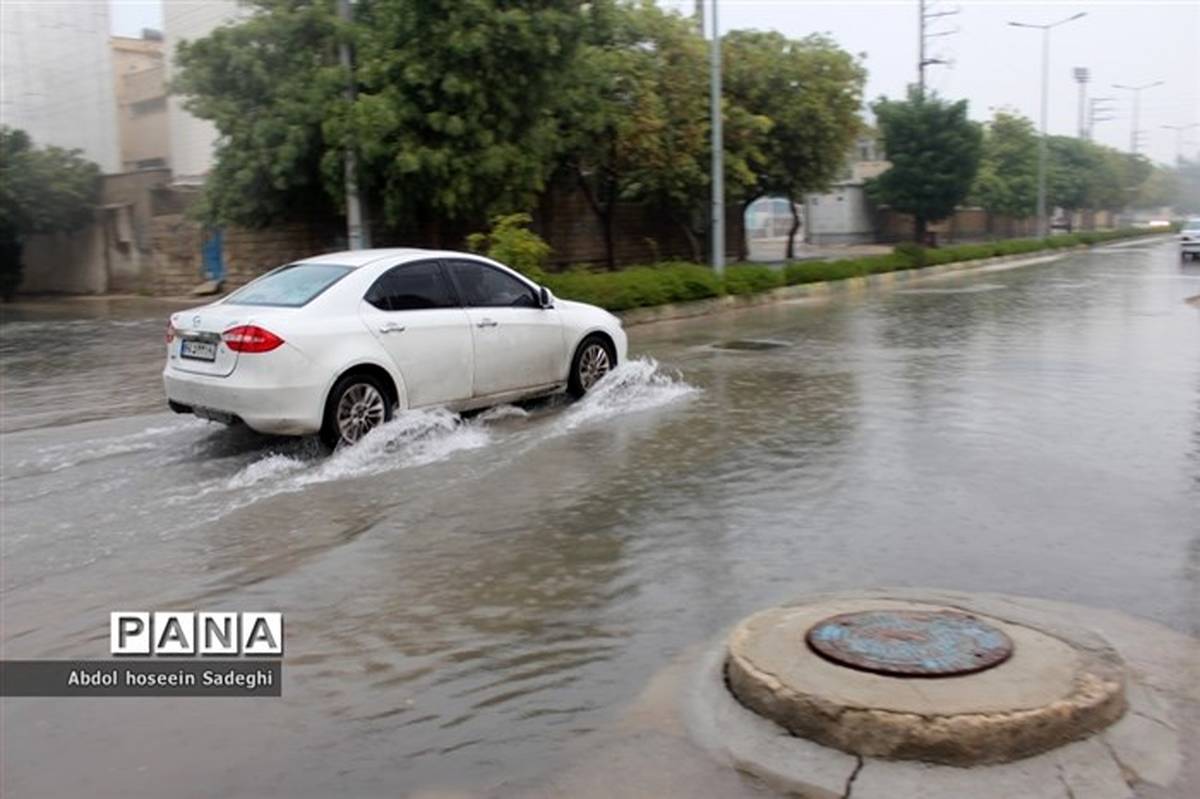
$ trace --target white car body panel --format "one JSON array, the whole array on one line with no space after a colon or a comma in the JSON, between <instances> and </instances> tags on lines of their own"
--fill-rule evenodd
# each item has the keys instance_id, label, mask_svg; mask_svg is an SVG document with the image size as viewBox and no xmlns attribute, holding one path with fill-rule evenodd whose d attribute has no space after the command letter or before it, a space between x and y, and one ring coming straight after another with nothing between
<instances>
[{"instance_id":1,"label":"white car body panel","mask_svg":"<svg viewBox=\"0 0 1200 799\"><path fill-rule=\"evenodd\" d=\"M1200 220L1189 219L1184 226L1180 233L1180 240L1181 252L1195 255L1200 253Z\"/></svg>"},{"instance_id":2,"label":"white car body panel","mask_svg":"<svg viewBox=\"0 0 1200 799\"><path fill-rule=\"evenodd\" d=\"M619 364L627 357L627 339L616 317L595 306L555 299L548 308L508 307L462 307L383 311L363 299L379 277L394 267L428 260L471 260L503 270L537 291L540 287L523 276L489 259L457 252L398 249L333 253L296 262L346 266L352 270L302 307L284 307L234 304L226 299L171 315L176 337L168 345L164 381L167 397L176 409L214 418L236 417L263 433L303 435L320 431L329 394L337 380L350 369L365 367L381 370L391 379L397 409L443 405L457 411L565 390L575 350L587 335L600 332L612 341ZM260 326L283 339L284 343L270 352L236 353L218 339L222 332L245 323ZM216 359L210 362L181 358L181 341L188 336L216 342Z\"/></svg>"}]
</instances>

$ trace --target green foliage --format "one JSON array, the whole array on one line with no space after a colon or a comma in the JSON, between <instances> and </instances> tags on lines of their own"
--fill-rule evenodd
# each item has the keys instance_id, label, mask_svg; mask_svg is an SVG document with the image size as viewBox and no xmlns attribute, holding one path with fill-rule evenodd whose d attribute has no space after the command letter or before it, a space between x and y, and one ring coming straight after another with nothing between
<instances>
[{"instance_id":1,"label":"green foliage","mask_svg":"<svg viewBox=\"0 0 1200 799\"><path fill-rule=\"evenodd\" d=\"M546 276L545 283L557 296L598 305L611 311L697 300L719 296L724 292L721 282L710 269L695 264L669 263L651 267L633 267L616 272L601 273L571 272Z\"/></svg>"},{"instance_id":2,"label":"green foliage","mask_svg":"<svg viewBox=\"0 0 1200 799\"><path fill-rule=\"evenodd\" d=\"M742 295L763 292L783 285L784 277L781 271L764 266L750 265L738 265L727 268L724 279L724 287L725 293L733 295Z\"/></svg>"},{"instance_id":3,"label":"green foliage","mask_svg":"<svg viewBox=\"0 0 1200 799\"><path fill-rule=\"evenodd\" d=\"M35 148L27 133L0 125L0 295L6 300L11 299L21 281L21 254L25 238L35 234L73 231L90 222L99 191L99 166L79 156L79 151L53 147Z\"/></svg>"},{"instance_id":4,"label":"green foliage","mask_svg":"<svg viewBox=\"0 0 1200 799\"><path fill-rule=\"evenodd\" d=\"M484 254L538 281L545 277L544 267L551 250L548 244L528 227L532 220L529 214L519 213L494 217L489 233L474 233L467 237L467 246L471 251Z\"/></svg>"},{"instance_id":5,"label":"green foliage","mask_svg":"<svg viewBox=\"0 0 1200 799\"><path fill-rule=\"evenodd\" d=\"M952 103L913 88L905 101L880 100L873 106L892 167L867 185L868 192L875 201L914 216L914 237L923 241L926 224L949 216L966 197L974 180L980 159L982 136L980 126L968 119L966 100Z\"/></svg>"},{"instance_id":6,"label":"green foliage","mask_svg":"<svg viewBox=\"0 0 1200 799\"><path fill-rule=\"evenodd\" d=\"M999 110L985 127L979 168L971 194L972 201L990 212L1019 218L1033 215L1036 211L1038 159L1038 136L1031 121L1024 117Z\"/></svg>"},{"instance_id":7,"label":"green foliage","mask_svg":"<svg viewBox=\"0 0 1200 799\"><path fill-rule=\"evenodd\" d=\"M212 121L219 132L214 166L205 184L204 200L197 211L209 222L259 227L287 219L335 215L343 200L340 176L322 175L321 164L329 148L337 145L326 137L323 125L341 102L342 78L337 63L335 36L338 29L332 2L298 3L281 0L255 0L252 15L239 22L218 28L205 38L180 43L176 58L178 68L170 90L186 95L185 107L198 117Z\"/></svg>"},{"instance_id":8,"label":"green foliage","mask_svg":"<svg viewBox=\"0 0 1200 799\"><path fill-rule=\"evenodd\" d=\"M220 133L216 165L206 184L206 209L209 219L257 226L299 215L328 216L343 207L343 147L353 141L358 149L360 186L393 226L475 219L525 206L543 187L554 165L555 123L548 105L574 53L583 17L581 0L428 0L419 4L394 0L366 0L355 4L355 21L348 25L337 19L333 0L302 4L290 0L253 0L251 16L180 47L177 59L180 71L171 89L188 96L187 107L199 117L212 120ZM352 103L342 95L347 77L338 60L338 43L348 40L356 50L357 97Z\"/></svg>"},{"instance_id":9,"label":"green foliage","mask_svg":"<svg viewBox=\"0 0 1200 799\"><path fill-rule=\"evenodd\" d=\"M708 223L710 145L707 49L692 20L647 0L359 0L353 24L338 19L334 1L248 0L251 15L179 48L173 92L185 95L189 111L214 123L221 135L201 210L209 222L259 226L290 218L323 218L342 213L344 151L352 144L359 160L359 184L376 219L392 231L437 241L440 230L531 207L554 174L580 186L605 232L610 265L614 262L613 210L617 202L639 202L680 226L700 259ZM731 204L770 189L797 194L824 184L840 167L855 130L865 72L856 60L821 36L793 41L776 34L729 34L724 107L725 184ZM355 49L356 98L348 101L337 47L345 41Z\"/></svg>"},{"instance_id":10,"label":"green foliage","mask_svg":"<svg viewBox=\"0 0 1200 799\"><path fill-rule=\"evenodd\" d=\"M723 50L723 86L728 102L770 122L763 141L761 163L742 193L747 201L766 194L780 195L798 201L804 193L824 190L845 167L846 155L862 126L858 115L866 73L861 63L825 36L815 35L794 41L777 32L732 31L726 35Z\"/></svg>"}]
</instances>

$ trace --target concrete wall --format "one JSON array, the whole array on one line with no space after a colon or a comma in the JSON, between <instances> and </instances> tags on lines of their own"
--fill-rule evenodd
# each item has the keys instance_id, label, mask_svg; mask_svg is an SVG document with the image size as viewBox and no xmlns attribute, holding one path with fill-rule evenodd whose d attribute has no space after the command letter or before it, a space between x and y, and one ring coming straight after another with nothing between
<instances>
[{"instance_id":1,"label":"concrete wall","mask_svg":"<svg viewBox=\"0 0 1200 799\"><path fill-rule=\"evenodd\" d=\"M0 2L0 124L25 130L36 144L80 149L106 173L121 170L110 44L108 4L103 2L74 3L64 2L6 2Z\"/></svg>"},{"instance_id":2,"label":"concrete wall","mask_svg":"<svg viewBox=\"0 0 1200 799\"><path fill-rule=\"evenodd\" d=\"M169 183L170 173L166 170L145 170L137 172L105 176L102 180L99 204L93 214L93 223L75 233L35 236L30 238L23 253L24 279L20 290L25 293L99 293L144 291L153 262L153 246L151 226L153 211L153 190Z\"/></svg>"},{"instance_id":3,"label":"concrete wall","mask_svg":"<svg viewBox=\"0 0 1200 799\"><path fill-rule=\"evenodd\" d=\"M183 108L183 98L172 94L168 99L167 107L170 159L176 182L183 184L199 184L211 169L217 132L210 122L194 117ZM243 17L249 12L233 0L173 0L163 3L163 14L167 81L169 85L175 66L175 56L180 42L204 37L221 25Z\"/></svg>"}]
</instances>

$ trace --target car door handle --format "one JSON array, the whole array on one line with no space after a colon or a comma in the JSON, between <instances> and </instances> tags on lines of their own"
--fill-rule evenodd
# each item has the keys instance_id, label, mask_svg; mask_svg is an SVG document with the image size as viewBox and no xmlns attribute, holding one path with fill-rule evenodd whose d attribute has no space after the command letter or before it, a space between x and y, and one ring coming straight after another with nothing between
<instances>
[{"instance_id":1,"label":"car door handle","mask_svg":"<svg viewBox=\"0 0 1200 799\"><path fill-rule=\"evenodd\" d=\"M404 326L391 323L383 325L380 329L380 333L386 334L391 333L397 333L404 332L407 328Z\"/></svg>"},{"instance_id":2,"label":"car door handle","mask_svg":"<svg viewBox=\"0 0 1200 799\"><path fill-rule=\"evenodd\" d=\"M498 327L498 322L491 319L484 319L477 323L476 327L482 328Z\"/></svg>"}]
</instances>

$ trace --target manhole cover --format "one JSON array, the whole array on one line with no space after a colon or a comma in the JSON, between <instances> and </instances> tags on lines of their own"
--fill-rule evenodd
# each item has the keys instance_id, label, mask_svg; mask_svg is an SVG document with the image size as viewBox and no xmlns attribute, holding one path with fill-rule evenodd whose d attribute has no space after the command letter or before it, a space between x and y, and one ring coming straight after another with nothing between
<instances>
[{"instance_id":1,"label":"manhole cover","mask_svg":"<svg viewBox=\"0 0 1200 799\"><path fill-rule=\"evenodd\" d=\"M714 346L721 349L754 351L784 348L790 345L786 342L764 339L737 339L719 343Z\"/></svg>"},{"instance_id":2,"label":"manhole cover","mask_svg":"<svg viewBox=\"0 0 1200 799\"><path fill-rule=\"evenodd\" d=\"M938 677L973 673L998 665L1011 656L1013 644L1005 633L969 614L950 610L932 611L881 610L850 613L831 617L811 627L806 636L809 646L821 656L840 665L883 674L918 677Z\"/></svg>"}]
</instances>

